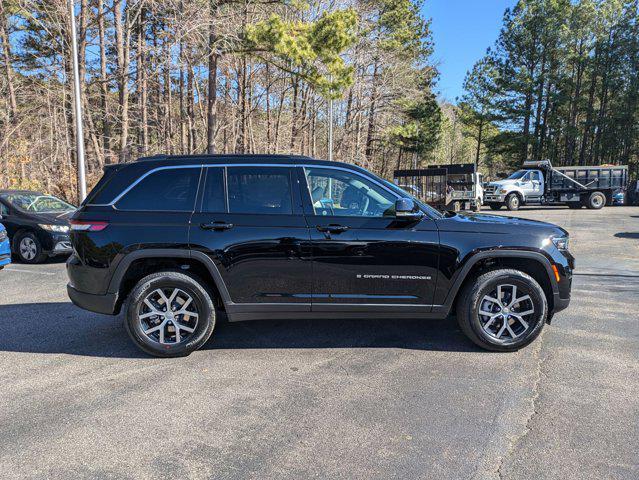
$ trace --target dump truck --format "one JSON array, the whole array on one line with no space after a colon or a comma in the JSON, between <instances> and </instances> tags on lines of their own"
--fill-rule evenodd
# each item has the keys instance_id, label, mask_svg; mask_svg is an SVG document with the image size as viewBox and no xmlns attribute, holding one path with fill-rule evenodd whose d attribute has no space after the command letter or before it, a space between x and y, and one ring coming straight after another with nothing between
<instances>
[{"instance_id":1,"label":"dump truck","mask_svg":"<svg viewBox=\"0 0 639 480\"><path fill-rule=\"evenodd\" d=\"M523 205L564 205L576 209L584 207L591 209L598 209L613 203L613 195L627 186L628 180L628 167L614 165L553 167L550 161L525 161L522 169L518 170L505 179L488 183L484 188L484 203L494 210L499 210L503 205L509 210L517 210Z\"/></svg>"}]
</instances>

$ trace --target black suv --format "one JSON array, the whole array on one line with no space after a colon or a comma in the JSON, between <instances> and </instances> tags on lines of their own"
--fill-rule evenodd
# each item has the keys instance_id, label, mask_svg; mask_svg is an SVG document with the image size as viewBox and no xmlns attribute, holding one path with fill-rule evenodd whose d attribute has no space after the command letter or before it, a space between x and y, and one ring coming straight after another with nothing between
<instances>
[{"instance_id":1,"label":"black suv","mask_svg":"<svg viewBox=\"0 0 639 480\"><path fill-rule=\"evenodd\" d=\"M0 190L0 220L5 226L10 239L12 252L22 263L41 263L50 257L70 254L72 250L69 238L69 219L76 207L56 197L39 192L23 190Z\"/></svg>"},{"instance_id":2,"label":"black suv","mask_svg":"<svg viewBox=\"0 0 639 480\"><path fill-rule=\"evenodd\" d=\"M265 318L386 317L442 318L454 312L464 333L477 344L489 350L513 351L533 341L553 314L569 306L573 260L568 250L568 232L548 223L480 214L443 214L419 202L397 186L356 166L295 156L252 155L246 156L159 156L107 167L103 177L71 219L73 254L68 261L68 295L77 306L96 312L114 315L124 309L126 329L136 345L150 354L169 357L189 354L207 341L221 315L231 321Z\"/></svg>"}]
</instances>

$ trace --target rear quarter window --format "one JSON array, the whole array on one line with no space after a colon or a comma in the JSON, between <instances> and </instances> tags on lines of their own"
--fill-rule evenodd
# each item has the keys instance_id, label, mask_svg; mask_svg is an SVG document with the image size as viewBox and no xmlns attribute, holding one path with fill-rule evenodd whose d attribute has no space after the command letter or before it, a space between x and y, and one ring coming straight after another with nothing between
<instances>
[{"instance_id":1,"label":"rear quarter window","mask_svg":"<svg viewBox=\"0 0 639 480\"><path fill-rule=\"evenodd\" d=\"M116 208L120 210L165 211L193 211L195 203L201 168L171 168L159 170L149 174L127 191L115 204Z\"/></svg>"}]
</instances>

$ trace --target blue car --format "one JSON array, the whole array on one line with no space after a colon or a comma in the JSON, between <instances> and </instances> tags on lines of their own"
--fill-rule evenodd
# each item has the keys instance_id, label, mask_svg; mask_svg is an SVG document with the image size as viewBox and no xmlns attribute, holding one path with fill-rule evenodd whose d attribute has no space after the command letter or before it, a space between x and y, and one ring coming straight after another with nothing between
<instances>
[{"instance_id":1,"label":"blue car","mask_svg":"<svg viewBox=\"0 0 639 480\"><path fill-rule=\"evenodd\" d=\"M11 263L11 257L10 244L5 227L0 223L0 270L10 263Z\"/></svg>"},{"instance_id":2,"label":"blue car","mask_svg":"<svg viewBox=\"0 0 639 480\"><path fill-rule=\"evenodd\" d=\"M621 190L615 193L612 198L613 200L613 204L616 205L624 205L625 201L625 191Z\"/></svg>"}]
</instances>

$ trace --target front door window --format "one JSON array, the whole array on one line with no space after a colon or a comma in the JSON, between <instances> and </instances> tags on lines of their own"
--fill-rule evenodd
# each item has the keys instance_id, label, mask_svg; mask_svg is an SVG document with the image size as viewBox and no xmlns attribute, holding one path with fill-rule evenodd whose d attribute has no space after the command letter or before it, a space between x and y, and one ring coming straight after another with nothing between
<instances>
[{"instance_id":1,"label":"front door window","mask_svg":"<svg viewBox=\"0 0 639 480\"><path fill-rule=\"evenodd\" d=\"M314 214L321 216L363 217L373 218L394 217L396 196L361 176L341 170L311 167L306 169L306 174L309 191L311 197Z\"/></svg>"}]
</instances>

